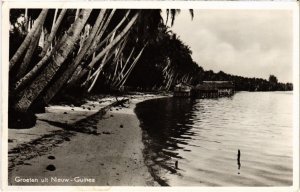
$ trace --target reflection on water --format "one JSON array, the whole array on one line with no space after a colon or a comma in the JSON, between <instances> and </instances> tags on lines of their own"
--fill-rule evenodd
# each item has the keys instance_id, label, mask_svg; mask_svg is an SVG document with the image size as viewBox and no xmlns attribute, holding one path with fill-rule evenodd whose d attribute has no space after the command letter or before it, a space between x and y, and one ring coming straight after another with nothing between
<instances>
[{"instance_id":1,"label":"reflection on water","mask_svg":"<svg viewBox=\"0 0 300 192\"><path fill-rule=\"evenodd\" d=\"M149 170L157 181L162 185L173 185L224 186L275 186L292 185L292 92L261 92L257 93L241 92L230 98L208 99L193 100L188 98L166 98L146 101L137 105L136 112L140 120L143 131L143 140L145 144L144 154Z\"/></svg>"}]
</instances>

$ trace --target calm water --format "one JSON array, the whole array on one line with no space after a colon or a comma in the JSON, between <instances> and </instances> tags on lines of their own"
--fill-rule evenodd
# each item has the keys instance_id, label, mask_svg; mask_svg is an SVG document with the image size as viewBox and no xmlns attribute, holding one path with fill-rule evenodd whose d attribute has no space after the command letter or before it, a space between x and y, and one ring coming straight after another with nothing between
<instances>
[{"instance_id":1,"label":"calm water","mask_svg":"<svg viewBox=\"0 0 300 192\"><path fill-rule=\"evenodd\" d=\"M161 185L182 186L192 185L203 186L285 186L292 185L292 92L240 92L229 98L191 100L187 98L166 98L146 101L137 105L136 111L144 133L143 138L145 145L144 155L150 172ZM237 160L238 150L240 150L240 161L241 165L239 170ZM175 169L175 161L178 161L178 169Z\"/></svg>"}]
</instances>

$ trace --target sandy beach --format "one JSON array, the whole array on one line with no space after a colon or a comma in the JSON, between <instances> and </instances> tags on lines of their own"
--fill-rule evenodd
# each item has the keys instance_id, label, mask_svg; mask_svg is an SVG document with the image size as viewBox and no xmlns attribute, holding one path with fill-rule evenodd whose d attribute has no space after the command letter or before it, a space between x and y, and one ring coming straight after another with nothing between
<instances>
[{"instance_id":1,"label":"sandy beach","mask_svg":"<svg viewBox=\"0 0 300 192\"><path fill-rule=\"evenodd\" d=\"M22 141L16 141L18 133L22 132L30 132L30 129L26 130L9 130L9 138L11 142L9 144L9 185L30 185L97 186L153 186L158 185L151 176L144 162L143 153L144 146L142 140L142 131L139 125L139 121L134 113L134 109L137 103L149 99L163 97L155 95L142 95L138 96L129 96L129 101L123 104L126 106L114 106L107 108L105 114L97 112L101 107L94 103L89 104L96 109L85 111L78 108L67 106L53 107L48 109L48 113L39 115L37 125L43 129L36 127L31 129L35 134L26 133L24 137L19 137ZM56 125L54 119L67 122L63 125L73 125L73 127ZM37 134L40 130L41 134Z\"/></svg>"}]
</instances>

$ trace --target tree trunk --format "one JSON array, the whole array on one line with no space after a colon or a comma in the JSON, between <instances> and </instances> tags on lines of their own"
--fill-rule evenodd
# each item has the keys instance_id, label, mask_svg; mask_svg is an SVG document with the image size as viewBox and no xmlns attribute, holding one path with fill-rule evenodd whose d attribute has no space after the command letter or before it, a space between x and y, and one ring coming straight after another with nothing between
<instances>
[{"instance_id":1,"label":"tree trunk","mask_svg":"<svg viewBox=\"0 0 300 192\"><path fill-rule=\"evenodd\" d=\"M116 10L114 9L113 9L110 14L105 23L103 27L100 29L99 30L97 34L97 40L96 38L95 42L99 42L99 40L100 40L102 36L109 24Z\"/></svg>"},{"instance_id":2,"label":"tree trunk","mask_svg":"<svg viewBox=\"0 0 300 192\"><path fill-rule=\"evenodd\" d=\"M111 81L113 81L115 76L117 75L118 66L120 61L119 59L116 61L114 73L111 79Z\"/></svg>"},{"instance_id":3,"label":"tree trunk","mask_svg":"<svg viewBox=\"0 0 300 192\"><path fill-rule=\"evenodd\" d=\"M47 39L45 43L45 45L40 55L42 57L44 57L45 56L48 49L51 44L51 43L53 40L60 25L66 12L67 12L67 9L62 9L57 20L53 26L51 30L50 34ZM54 19L55 21L55 16ZM54 24L54 21L53 22Z\"/></svg>"},{"instance_id":4,"label":"tree trunk","mask_svg":"<svg viewBox=\"0 0 300 192\"><path fill-rule=\"evenodd\" d=\"M48 60L51 56L57 52L57 51L62 45L65 41L67 37L67 35L64 35L58 42L57 44L56 42L54 48L50 49L52 50L46 53L46 54L25 76L16 83L13 89L14 93L14 94L18 94L23 87L36 77L40 70L42 68L46 65Z\"/></svg>"},{"instance_id":5,"label":"tree trunk","mask_svg":"<svg viewBox=\"0 0 300 192\"><path fill-rule=\"evenodd\" d=\"M100 27L101 21L102 20L104 15L104 11L101 10L94 25L90 34L87 40L85 41L84 45L76 57L74 61L58 79L50 86L45 95L43 98L44 102L47 103L50 101L61 88L72 75L80 63L93 40L99 27Z\"/></svg>"},{"instance_id":6,"label":"tree trunk","mask_svg":"<svg viewBox=\"0 0 300 192\"><path fill-rule=\"evenodd\" d=\"M31 27L31 18L29 18L27 22L28 22L27 27L27 32L30 31Z\"/></svg>"},{"instance_id":7,"label":"tree trunk","mask_svg":"<svg viewBox=\"0 0 300 192\"><path fill-rule=\"evenodd\" d=\"M137 19L138 15L139 14L136 14L127 25L119 35L107 46L92 60L88 66L88 70L87 68L83 69L82 70L79 75L74 78L76 79L72 79L74 80L70 82L71 84L75 83L80 79L91 69L92 69L95 64L105 55L107 51L111 51L109 50L116 45L126 34L131 28Z\"/></svg>"},{"instance_id":8,"label":"tree trunk","mask_svg":"<svg viewBox=\"0 0 300 192\"><path fill-rule=\"evenodd\" d=\"M165 87L166 90L169 90L170 87L172 82L175 75L175 71L174 70L170 70L169 74L167 74L167 83Z\"/></svg>"},{"instance_id":9,"label":"tree trunk","mask_svg":"<svg viewBox=\"0 0 300 192\"><path fill-rule=\"evenodd\" d=\"M95 43L95 46L91 47L91 48L88 52L85 57L88 58L94 53L98 51L107 40L118 30L127 18L130 12L130 10L128 10L126 14L123 18L113 30L99 43L97 41L98 38L94 41L98 43Z\"/></svg>"},{"instance_id":10,"label":"tree trunk","mask_svg":"<svg viewBox=\"0 0 300 192\"><path fill-rule=\"evenodd\" d=\"M133 55L134 50L135 52L135 47L134 47L128 57L126 61L125 62L124 66L120 73L120 74L124 74L123 73L127 66L129 62Z\"/></svg>"},{"instance_id":11,"label":"tree trunk","mask_svg":"<svg viewBox=\"0 0 300 192\"><path fill-rule=\"evenodd\" d=\"M109 54L109 52L111 56L115 55L114 54L113 52L107 51L107 52L100 64L97 70L97 77L98 77L101 72L103 68L107 62L107 61L111 58L110 56L108 60L107 59L107 58ZM107 45L112 42L115 36L115 33L114 33L110 40L107 44ZM119 46L121 46L121 43L119 43ZM96 81L97 78L94 80Z\"/></svg>"},{"instance_id":12,"label":"tree trunk","mask_svg":"<svg viewBox=\"0 0 300 192\"><path fill-rule=\"evenodd\" d=\"M121 64L122 60L122 58L120 59L121 54L122 56L122 52L124 48L127 43L128 37L128 35L127 35L121 44L121 47L119 48L115 58L114 59L112 63L112 65L116 65L115 70L111 81L112 83L115 79L117 74L117 70L120 62ZM122 65L120 68L122 69Z\"/></svg>"},{"instance_id":13,"label":"tree trunk","mask_svg":"<svg viewBox=\"0 0 300 192\"><path fill-rule=\"evenodd\" d=\"M54 56L49 64L45 69L33 82L27 89L25 89L24 93L20 100L16 103L15 108L18 111L22 112L26 112L33 102L48 84L51 80L62 64L66 59L69 54L74 48L75 43L78 39L83 28L92 10L90 9L86 9L81 11L78 18L70 28L67 33L67 38Z\"/></svg>"},{"instance_id":14,"label":"tree trunk","mask_svg":"<svg viewBox=\"0 0 300 192\"><path fill-rule=\"evenodd\" d=\"M117 86L120 87L124 85L128 78L132 70L138 61L144 50L147 45L147 43L146 43L139 53L130 67L126 73L123 78Z\"/></svg>"},{"instance_id":15,"label":"tree trunk","mask_svg":"<svg viewBox=\"0 0 300 192\"><path fill-rule=\"evenodd\" d=\"M75 20L77 20L80 10L81 9L76 9L75 18Z\"/></svg>"},{"instance_id":16,"label":"tree trunk","mask_svg":"<svg viewBox=\"0 0 300 192\"><path fill-rule=\"evenodd\" d=\"M42 30L42 26L40 26L38 30L37 29L34 35L31 40L31 42L27 51L23 60L23 61L20 66L18 73L16 77L16 79L18 79L22 78L25 74L28 67L28 65L31 60L31 58L33 54L34 50L35 50L39 40L39 36L40 36Z\"/></svg>"},{"instance_id":17,"label":"tree trunk","mask_svg":"<svg viewBox=\"0 0 300 192\"><path fill-rule=\"evenodd\" d=\"M91 26L89 25L85 25L83 32L80 36L79 41L79 48L77 52L77 56L79 54L81 50L85 45L85 43L89 37L89 34Z\"/></svg>"},{"instance_id":18,"label":"tree trunk","mask_svg":"<svg viewBox=\"0 0 300 192\"><path fill-rule=\"evenodd\" d=\"M96 71L91 75L89 79L88 79L80 85L83 86L87 85L85 84L87 83L91 80L92 80L93 77L96 76L99 71L103 69L102 68L101 65L105 66L107 63L112 57L114 55L113 52L107 52L109 53L106 60L105 61L103 60L105 62L102 62Z\"/></svg>"},{"instance_id":19,"label":"tree trunk","mask_svg":"<svg viewBox=\"0 0 300 192\"><path fill-rule=\"evenodd\" d=\"M57 17L58 11L57 7L55 10L55 11L52 23L51 29L53 29L55 25Z\"/></svg>"},{"instance_id":20,"label":"tree trunk","mask_svg":"<svg viewBox=\"0 0 300 192\"><path fill-rule=\"evenodd\" d=\"M29 23L28 16L28 10L29 9L25 8L25 16L24 14L25 21L25 25L24 26L27 33L28 31L28 21Z\"/></svg>"},{"instance_id":21,"label":"tree trunk","mask_svg":"<svg viewBox=\"0 0 300 192\"><path fill-rule=\"evenodd\" d=\"M123 76L123 73L129 62L129 60L130 60L135 49L135 47L134 47L128 57L123 67L120 68L121 71L119 73L115 79L114 77L114 80L113 85L117 84L119 80L121 80L122 77L120 76Z\"/></svg>"},{"instance_id":22,"label":"tree trunk","mask_svg":"<svg viewBox=\"0 0 300 192\"><path fill-rule=\"evenodd\" d=\"M83 60L81 64L84 64L85 60L89 59L87 57L87 55L90 53L94 55L95 54L95 52L91 52L91 50L93 46L94 45L97 38L97 35L100 30L103 26L105 19L105 14L107 10L105 9L101 9L99 15L97 16L102 18L99 24L101 25L98 26L95 36L91 41L91 42L87 48L87 51L84 56ZM76 74L80 74L79 73L81 70L81 65L76 65L76 68L74 72L72 72L73 74L69 80L68 83L74 78L75 78ZM93 29L95 29L96 30L95 26ZM94 58L94 57L93 55L93 60Z\"/></svg>"},{"instance_id":23,"label":"tree trunk","mask_svg":"<svg viewBox=\"0 0 300 192\"><path fill-rule=\"evenodd\" d=\"M92 73L92 71L89 71L89 73L87 77L86 81L91 77ZM95 56L95 52L93 55L93 59Z\"/></svg>"},{"instance_id":24,"label":"tree trunk","mask_svg":"<svg viewBox=\"0 0 300 192\"><path fill-rule=\"evenodd\" d=\"M38 46L42 48L44 47L45 38L45 34L44 29L43 27L39 38Z\"/></svg>"},{"instance_id":25,"label":"tree trunk","mask_svg":"<svg viewBox=\"0 0 300 192\"><path fill-rule=\"evenodd\" d=\"M106 62L107 57L109 53L110 52L107 52L100 65L97 73L94 80L89 88L87 92L90 92L94 86L101 72L101 70L104 66L104 65Z\"/></svg>"},{"instance_id":26,"label":"tree trunk","mask_svg":"<svg viewBox=\"0 0 300 192\"><path fill-rule=\"evenodd\" d=\"M168 89L166 90L170 90L170 89L173 84L173 82L175 82L177 80L178 74L177 72L175 76L173 76L173 79L172 77L169 85L168 84Z\"/></svg>"},{"instance_id":27,"label":"tree trunk","mask_svg":"<svg viewBox=\"0 0 300 192\"><path fill-rule=\"evenodd\" d=\"M43 9L40 14L36 21L35 22L32 28L29 32L19 48L18 49L14 55L11 59L9 63L9 69L10 69L15 66L16 62L20 59L21 56L29 45L33 35L34 35L36 30L38 29L43 18L47 15L48 9Z\"/></svg>"},{"instance_id":28,"label":"tree trunk","mask_svg":"<svg viewBox=\"0 0 300 192\"><path fill-rule=\"evenodd\" d=\"M97 45L99 42L106 29L108 26L108 25L110 22L116 10L114 8L114 11L113 9L105 22L103 26L101 26L101 27L97 33L97 35L94 41L94 43L91 48L89 52L86 54L90 56L94 51L95 53L95 49L93 49L93 47L97 47Z\"/></svg>"},{"instance_id":29,"label":"tree trunk","mask_svg":"<svg viewBox=\"0 0 300 192\"><path fill-rule=\"evenodd\" d=\"M21 79L15 84L14 89L15 94L19 92L19 90L23 88L27 83L35 77L41 68L45 65L47 61L53 53L55 51L51 50L53 51L47 53L34 67L34 68Z\"/></svg>"},{"instance_id":30,"label":"tree trunk","mask_svg":"<svg viewBox=\"0 0 300 192\"><path fill-rule=\"evenodd\" d=\"M40 23L40 24L32 37L27 51L24 57L17 74L16 78L17 80L23 77L25 74L29 64L32 58L32 56L38 44L41 37L41 35L43 28L44 23L46 18L46 14L41 18Z\"/></svg>"},{"instance_id":31,"label":"tree trunk","mask_svg":"<svg viewBox=\"0 0 300 192\"><path fill-rule=\"evenodd\" d=\"M91 91L95 84L103 68L107 62L107 61L111 58L107 59L108 55L110 52L108 51L104 57L101 63L102 64L100 64L98 69L94 80L91 85L88 89L87 92L89 93ZM110 42L112 42L114 38L115 34L116 33L114 33L110 40ZM113 55L113 53L110 54Z\"/></svg>"}]
</instances>

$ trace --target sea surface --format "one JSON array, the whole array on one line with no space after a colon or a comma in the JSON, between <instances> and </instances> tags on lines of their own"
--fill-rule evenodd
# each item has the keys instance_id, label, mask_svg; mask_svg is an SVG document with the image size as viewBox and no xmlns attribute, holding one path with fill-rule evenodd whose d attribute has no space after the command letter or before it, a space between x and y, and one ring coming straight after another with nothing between
<instances>
[{"instance_id":1,"label":"sea surface","mask_svg":"<svg viewBox=\"0 0 300 192\"><path fill-rule=\"evenodd\" d=\"M237 92L234 96L227 98L210 99L166 98L150 100L138 104L135 110L138 116L143 133L143 141L145 145L144 155L147 166L154 179L162 185L179 186L291 186L293 175L293 149L292 92ZM238 150L240 150L240 155L238 163Z\"/></svg>"}]
</instances>

